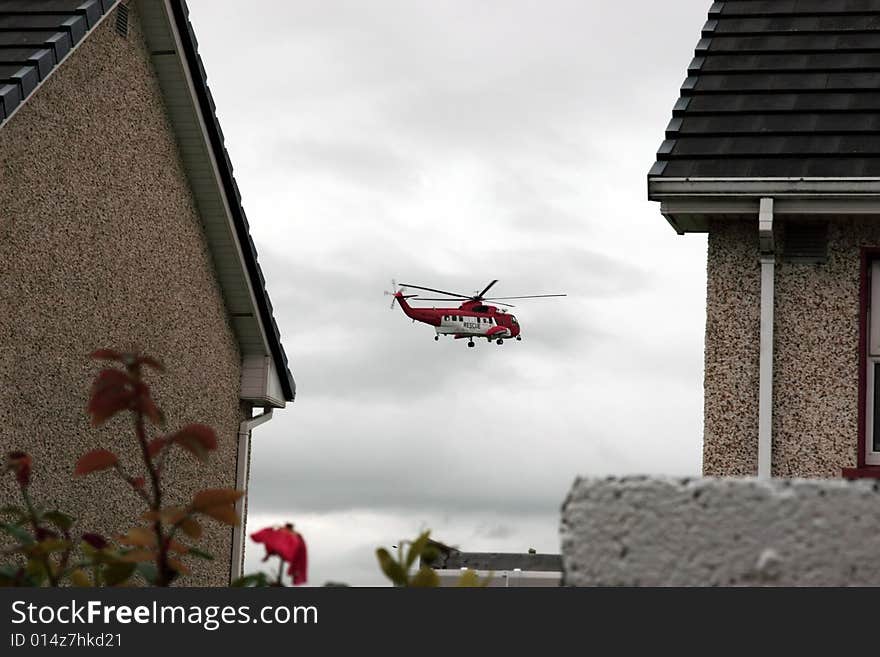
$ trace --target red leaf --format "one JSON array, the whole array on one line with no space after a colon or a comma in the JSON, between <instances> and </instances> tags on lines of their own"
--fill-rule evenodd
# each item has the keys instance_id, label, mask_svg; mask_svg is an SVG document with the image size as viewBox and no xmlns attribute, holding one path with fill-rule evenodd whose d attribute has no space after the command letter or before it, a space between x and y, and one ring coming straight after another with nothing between
<instances>
[{"instance_id":1,"label":"red leaf","mask_svg":"<svg viewBox=\"0 0 880 657\"><path fill-rule=\"evenodd\" d=\"M192 453L198 458L203 461L207 461L207 452L216 449L217 445L217 440L214 430L209 426L202 424L189 424L169 437L170 441L175 443L186 449Z\"/></svg>"},{"instance_id":2,"label":"red leaf","mask_svg":"<svg viewBox=\"0 0 880 657\"><path fill-rule=\"evenodd\" d=\"M168 442L166 438L161 437L157 437L148 442L148 452L150 457L153 458L157 455Z\"/></svg>"},{"instance_id":3,"label":"red leaf","mask_svg":"<svg viewBox=\"0 0 880 657\"><path fill-rule=\"evenodd\" d=\"M155 425L160 425L164 423L164 418L162 413L153 401L150 395L149 388L145 383L138 383L136 386L135 398L134 402L135 408L145 415Z\"/></svg>"},{"instance_id":4,"label":"red leaf","mask_svg":"<svg viewBox=\"0 0 880 657\"><path fill-rule=\"evenodd\" d=\"M143 488L145 484L145 477L139 477L133 478L130 482L133 487L137 489Z\"/></svg>"},{"instance_id":5,"label":"red leaf","mask_svg":"<svg viewBox=\"0 0 880 657\"><path fill-rule=\"evenodd\" d=\"M159 361L148 356L141 356L136 358L137 363L149 366L159 371L164 371L164 367Z\"/></svg>"},{"instance_id":6,"label":"red leaf","mask_svg":"<svg viewBox=\"0 0 880 657\"><path fill-rule=\"evenodd\" d=\"M106 349L100 349L95 351L90 355L92 359L99 360L109 360L122 361L122 354L114 350Z\"/></svg>"},{"instance_id":7,"label":"red leaf","mask_svg":"<svg viewBox=\"0 0 880 657\"><path fill-rule=\"evenodd\" d=\"M89 452L83 456L78 460L74 474L76 476L87 474L112 467L118 463L118 459L114 453L104 449L98 449Z\"/></svg>"},{"instance_id":8,"label":"red leaf","mask_svg":"<svg viewBox=\"0 0 880 657\"><path fill-rule=\"evenodd\" d=\"M199 511L203 511L212 507L232 505L243 495L243 491L226 488L221 489L207 489L197 492L194 497L191 505L194 510Z\"/></svg>"},{"instance_id":9,"label":"red leaf","mask_svg":"<svg viewBox=\"0 0 880 657\"><path fill-rule=\"evenodd\" d=\"M92 394L87 409L92 416L92 426L99 426L116 413L133 407L137 392L134 380L127 374L121 371L113 369L104 369L97 375L92 387Z\"/></svg>"},{"instance_id":10,"label":"red leaf","mask_svg":"<svg viewBox=\"0 0 880 657\"><path fill-rule=\"evenodd\" d=\"M18 483L22 488L27 486L30 481L31 468L32 464L31 458L27 453L20 451L14 451L7 454L7 464L6 469L10 470L14 472Z\"/></svg>"},{"instance_id":11,"label":"red leaf","mask_svg":"<svg viewBox=\"0 0 880 657\"><path fill-rule=\"evenodd\" d=\"M98 550L102 549L108 546L108 543L106 539L100 535L95 533L84 533L82 536L82 540L84 541L92 547Z\"/></svg>"}]
</instances>

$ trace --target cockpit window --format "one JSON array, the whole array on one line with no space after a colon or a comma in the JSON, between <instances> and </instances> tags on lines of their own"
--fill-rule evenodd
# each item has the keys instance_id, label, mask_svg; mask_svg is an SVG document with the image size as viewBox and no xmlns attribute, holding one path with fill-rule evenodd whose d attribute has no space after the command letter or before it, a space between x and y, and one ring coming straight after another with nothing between
<instances>
[{"instance_id":1,"label":"cockpit window","mask_svg":"<svg viewBox=\"0 0 880 657\"><path fill-rule=\"evenodd\" d=\"M513 324L517 324L518 323L516 318L515 317L511 315L511 320Z\"/></svg>"}]
</instances>

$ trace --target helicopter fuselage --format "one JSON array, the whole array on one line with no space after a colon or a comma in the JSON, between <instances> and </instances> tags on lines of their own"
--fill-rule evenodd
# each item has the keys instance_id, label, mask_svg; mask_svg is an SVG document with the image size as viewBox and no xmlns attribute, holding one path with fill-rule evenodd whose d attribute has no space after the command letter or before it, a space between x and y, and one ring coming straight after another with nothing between
<instances>
[{"instance_id":1,"label":"helicopter fuselage","mask_svg":"<svg viewBox=\"0 0 880 657\"><path fill-rule=\"evenodd\" d=\"M402 294L398 292L394 296L404 313L412 319L433 326L437 335L451 335L458 339L480 337L492 340L501 340L509 338L517 338L520 334L520 326L515 316L497 308L479 301L468 301L455 308L422 308L410 306Z\"/></svg>"}]
</instances>

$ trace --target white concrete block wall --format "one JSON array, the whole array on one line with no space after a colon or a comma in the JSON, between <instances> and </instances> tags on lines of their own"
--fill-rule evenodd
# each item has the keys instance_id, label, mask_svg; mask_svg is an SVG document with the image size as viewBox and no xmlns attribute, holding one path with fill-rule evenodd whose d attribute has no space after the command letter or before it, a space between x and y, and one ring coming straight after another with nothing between
<instances>
[{"instance_id":1,"label":"white concrete block wall","mask_svg":"<svg viewBox=\"0 0 880 657\"><path fill-rule=\"evenodd\" d=\"M880 484L874 481L814 480L774 480L761 482L751 478L674 479L631 477L625 478L577 479L562 509L561 544L565 586L880 586Z\"/></svg>"}]
</instances>

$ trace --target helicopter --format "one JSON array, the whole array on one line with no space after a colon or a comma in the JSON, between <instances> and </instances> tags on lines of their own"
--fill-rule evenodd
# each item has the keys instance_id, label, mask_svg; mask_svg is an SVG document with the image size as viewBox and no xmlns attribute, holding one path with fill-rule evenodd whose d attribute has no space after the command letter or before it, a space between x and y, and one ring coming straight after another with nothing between
<instances>
[{"instance_id":1,"label":"helicopter","mask_svg":"<svg viewBox=\"0 0 880 657\"><path fill-rule=\"evenodd\" d=\"M468 347L472 349L475 345L474 339L484 338L489 342L495 341L497 345L502 345L505 339L522 340L521 327L516 317L497 306L516 307L502 301L525 299L568 296L564 294L547 294L489 298L485 296L498 280L491 281L481 292L469 295L404 283L398 288L396 282L392 280L392 292L386 291L385 296L392 296L391 309L397 303L405 314L413 320L434 326L436 333L433 340L438 341L441 335L451 335L456 339L468 339ZM463 302L457 307L436 308L414 307L408 303L407 299L415 299L421 301L430 301ZM410 288L445 295L444 299L423 297L416 294L404 294ZM491 301L498 305L486 305L486 301Z\"/></svg>"}]
</instances>

